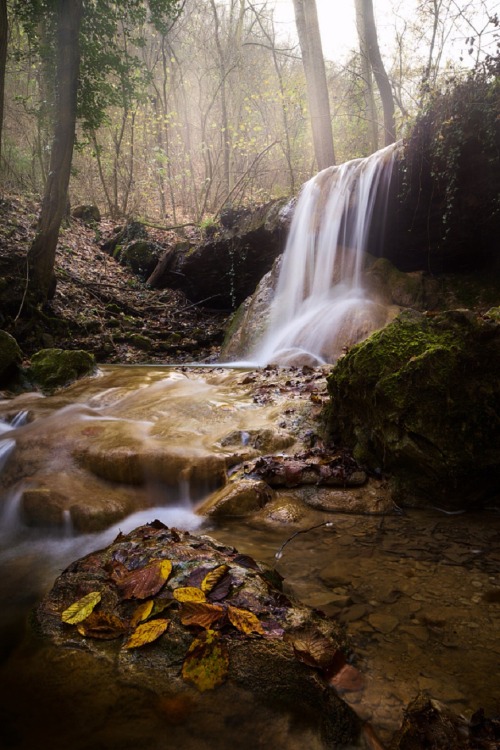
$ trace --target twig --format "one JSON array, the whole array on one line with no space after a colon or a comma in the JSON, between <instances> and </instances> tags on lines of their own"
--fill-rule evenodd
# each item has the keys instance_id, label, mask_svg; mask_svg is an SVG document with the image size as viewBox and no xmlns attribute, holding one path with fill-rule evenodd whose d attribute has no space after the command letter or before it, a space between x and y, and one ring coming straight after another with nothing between
<instances>
[{"instance_id":1,"label":"twig","mask_svg":"<svg viewBox=\"0 0 500 750\"><path fill-rule=\"evenodd\" d=\"M191 226L196 227L200 226L195 222L189 222L182 224L167 226L163 226L151 223L144 220L136 220L141 224L148 227L166 231L179 229Z\"/></svg>"}]
</instances>

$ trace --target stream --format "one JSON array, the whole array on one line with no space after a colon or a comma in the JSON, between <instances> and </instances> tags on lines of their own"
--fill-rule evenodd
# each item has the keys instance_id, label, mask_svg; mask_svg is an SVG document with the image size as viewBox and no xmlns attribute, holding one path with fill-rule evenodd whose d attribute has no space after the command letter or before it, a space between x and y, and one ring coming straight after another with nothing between
<instances>
[{"instance_id":1,"label":"stream","mask_svg":"<svg viewBox=\"0 0 500 750\"><path fill-rule=\"evenodd\" d=\"M110 543L118 535L157 518L170 526L208 535L276 568L284 578L284 591L346 625L364 683L345 690L343 697L386 743L401 723L404 706L421 691L468 717L481 706L487 715L500 714L500 513L495 508L476 513L448 514L438 509L400 509L384 514L330 512L304 507L288 516L262 512L242 518L205 517L195 512L217 485L209 471L219 472L218 454L227 456L227 435L242 434L241 444L230 461L245 460L248 436L269 430L286 411L286 422L278 421L280 430L305 431L324 392L322 380L309 373L307 387L287 376L288 387L273 386L270 375L263 385L253 373L220 370L104 367L98 377L85 379L49 398L29 393L0 403L0 468L4 482L1 498L0 583L1 682L6 695L11 689L5 677L14 673L30 611L69 562ZM131 455L143 458L152 470L146 481L119 481L105 476L108 464L94 452L100 440L108 457L119 460L124 443L133 451L124 462L130 471ZM94 500L101 491L120 513L135 497L134 511L99 525L103 508L97 505L96 516L82 515L81 497ZM55 487L52 517L40 524L28 500ZM174 443L178 482L158 473L154 456ZM17 748L16 729L4 706L0 707L2 748ZM216 747L215 738L207 738L207 747ZM13 686L22 701L22 685ZM192 469L200 460L207 470Z\"/></svg>"}]
</instances>

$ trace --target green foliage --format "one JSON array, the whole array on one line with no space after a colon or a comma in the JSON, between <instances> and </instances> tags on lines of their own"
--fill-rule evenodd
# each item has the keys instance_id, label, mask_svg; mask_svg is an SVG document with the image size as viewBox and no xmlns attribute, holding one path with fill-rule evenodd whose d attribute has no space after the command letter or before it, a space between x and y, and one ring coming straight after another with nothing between
<instances>
[{"instance_id":1,"label":"green foliage","mask_svg":"<svg viewBox=\"0 0 500 750\"><path fill-rule=\"evenodd\" d=\"M132 101L140 95L150 76L136 53L144 44L147 25L151 24L160 32L165 31L173 15L179 11L180 0L83 0L83 13L80 37L81 54L78 99L78 115L86 131L97 129L105 120L107 108L114 106L129 107ZM28 38L32 49L36 50L42 61L51 61L55 45L55 12L58 0L34 0L28 3L23 0L14 0L14 13L21 24Z\"/></svg>"}]
</instances>

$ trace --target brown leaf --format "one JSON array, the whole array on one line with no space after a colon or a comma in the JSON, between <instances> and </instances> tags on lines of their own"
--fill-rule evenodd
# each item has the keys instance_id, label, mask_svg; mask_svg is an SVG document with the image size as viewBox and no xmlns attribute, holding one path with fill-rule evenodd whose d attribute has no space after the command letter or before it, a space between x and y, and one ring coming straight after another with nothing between
<instances>
[{"instance_id":1,"label":"brown leaf","mask_svg":"<svg viewBox=\"0 0 500 750\"><path fill-rule=\"evenodd\" d=\"M208 572L201 583L201 589L206 593L210 592L223 576L228 572L229 568L228 564L223 564Z\"/></svg>"},{"instance_id":2,"label":"brown leaf","mask_svg":"<svg viewBox=\"0 0 500 750\"><path fill-rule=\"evenodd\" d=\"M312 667L317 668L330 676L339 670L345 663L345 658L343 654L330 639L322 635L319 631L313 630L308 630L292 635L292 644L296 658Z\"/></svg>"},{"instance_id":3,"label":"brown leaf","mask_svg":"<svg viewBox=\"0 0 500 750\"><path fill-rule=\"evenodd\" d=\"M129 599L133 598L140 599L145 599L153 596L158 593L165 583L172 569L172 565L170 561L166 560L156 560L143 567L129 573L116 583L122 591L123 599Z\"/></svg>"},{"instance_id":4,"label":"brown leaf","mask_svg":"<svg viewBox=\"0 0 500 750\"><path fill-rule=\"evenodd\" d=\"M151 643L156 640L165 632L171 620L163 619L154 619L138 626L125 643L123 647L127 649L140 647Z\"/></svg>"},{"instance_id":5,"label":"brown leaf","mask_svg":"<svg viewBox=\"0 0 500 750\"><path fill-rule=\"evenodd\" d=\"M229 655L225 645L214 631L208 630L193 641L188 650L182 666L182 675L185 680L192 683L202 692L213 689L224 682L227 676L229 664Z\"/></svg>"},{"instance_id":6,"label":"brown leaf","mask_svg":"<svg viewBox=\"0 0 500 750\"><path fill-rule=\"evenodd\" d=\"M92 612L86 619L77 625L77 629L80 634L85 637L90 637L95 639L110 640L120 637L127 629L126 623L115 615L107 613L100 613Z\"/></svg>"},{"instance_id":7,"label":"brown leaf","mask_svg":"<svg viewBox=\"0 0 500 750\"><path fill-rule=\"evenodd\" d=\"M183 602L181 612L181 623L186 626L195 625L207 629L211 627L216 622L222 619L226 613L225 609L221 606L208 603L198 602Z\"/></svg>"},{"instance_id":8,"label":"brown leaf","mask_svg":"<svg viewBox=\"0 0 500 750\"><path fill-rule=\"evenodd\" d=\"M228 608L228 616L230 621L233 626L245 634L256 633L264 635L263 627L258 619L252 612L242 609L230 606Z\"/></svg>"},{"instance_id":9,"label":"brown leaf","mask_svg":"<svg viewBox=\"0 0 500 750\"><path fill-rule=\"evenodd\" d=\"M226 573L215 585L212 589L208 594L208 599L212 602L221 601L225 599L229 594L231 590L232 586L232 578L230 574Z\"/></svg>"}]
</instances>

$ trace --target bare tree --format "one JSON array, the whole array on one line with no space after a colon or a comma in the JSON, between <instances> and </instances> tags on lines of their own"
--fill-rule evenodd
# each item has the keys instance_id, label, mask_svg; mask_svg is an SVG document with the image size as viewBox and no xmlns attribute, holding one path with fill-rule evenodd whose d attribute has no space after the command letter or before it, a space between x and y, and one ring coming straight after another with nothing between
<instances>
[{"instance_id":1,"label":"bare tree","mask_svg":"<svg viewBox=\"0 0 500 750\"><path fill-rule=\"evenodd\" d=\"M0 158L1 156L2 135L4 114L4 100L5 78L7 55L8 27L7 4L7 0L0 0Z\"/></svg>"},{"instance_id":2,"label":"bare tree","mask_svg":"<svg viewBox=\"0 0 500 750\"><path fill-rule=\"evenodd\" d=\"M372 69L370 62L365 31L365 17L363 0L355 0L356 22L361 58L361 73L363 82L365 105L370 137L371 150L376 151L378 147L378 118L374 92Z\"/></svg>"},{"instance_id":3,"label":"bare tree","mask_svg":"<svg viewBox=\"0 0 500 750\"><path fill-rule=\"evenodd\" d=\"M332 127L325 67L315 0L294 0L295 17L307 85L308 99L312 128L314 148L318 168L321 170L335 163Z\"/></svg>"},{"instance_id":4,"label":"bare tree","mask_svg":"<svg viewBox=\"0 0 500 750\"><path fill-rule=\"evenodd\" d=\"M380 94L384 116L384 141L386 145L395 141L395 126L394 101L390 82L382 60L379 47L372 0L355 0L358 30L358 34L361 41L360 46L365 50Z\"/></svg>"}]
</instances>

